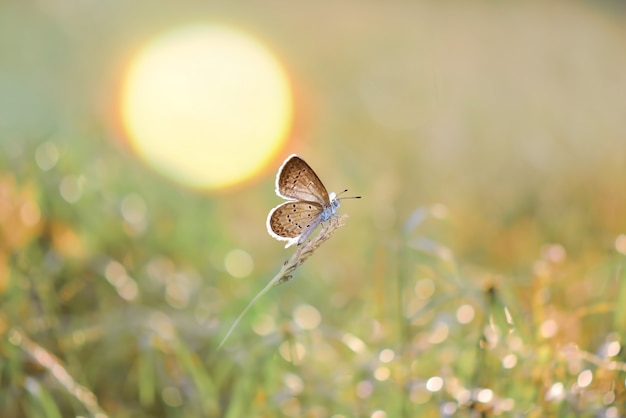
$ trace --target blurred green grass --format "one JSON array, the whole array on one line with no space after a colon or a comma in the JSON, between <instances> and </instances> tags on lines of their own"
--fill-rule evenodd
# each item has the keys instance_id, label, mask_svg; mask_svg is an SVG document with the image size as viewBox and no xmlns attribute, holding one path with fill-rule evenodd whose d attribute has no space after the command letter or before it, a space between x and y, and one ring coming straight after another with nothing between
<instances>
[{"instance_id":1,"label":"blurred green grass","mask_svg":"<svg viewBox=\"0 0 626 418\"><path fill-rule=\"evenodd\" d=\"M183 6L136 2L130 12L123 3L67 5L51 1L44 4L2 3L0 18L0 416L288 416L326 417L473 416L624 416L625 369L622 346L626 300L623 266L626 223L626 146L623 117L626 112L626 53L622 11L618 3L446 3L416 2L316 4L251 3L248 8L188 3ZM349 222L284 284L260 300L219 353L214 350L232 321L291 254L264 232L266 212L276 204L272 172L236 190L206 195L186 190L144 168L120 144L110 123L116 73L131 48L153 31L199 16L240 22L270 41L291 69L299 95L298 153L308 160L332 191L347 187L365 199L341 205ZM252 275L234 279L223 262L232 249L243 249L254 261Z\"/></svg>"}]
</instances>

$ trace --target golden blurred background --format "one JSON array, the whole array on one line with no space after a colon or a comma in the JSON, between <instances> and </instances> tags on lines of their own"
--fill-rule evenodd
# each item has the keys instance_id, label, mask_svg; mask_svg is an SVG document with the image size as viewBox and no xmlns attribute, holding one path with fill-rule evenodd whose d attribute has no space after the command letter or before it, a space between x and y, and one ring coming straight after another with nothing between
<instances>
[{"instance_id":1,"label":"golden blurred background","mask_svg":"<svg viewBox=\"0 0 626 418\"><path fill-rule=\"evenodd\" d=\"M619 1L491 2L481 1L301 2L254 1L241 4L190 1L72 2L48 0L0 4L0 416L248 416L367 417L531 415L624 416L624 370L621 342L626 318L622 265L626 249L626 33L624 7ZM262 298L219 353L214 348L240 312L292 253L265 231L266 213L281 200L274 194L275 171L290 153L297 153L311 165L331 192L348 189L363 200L343 202L340 211L351 217L294 275L295 280Z\"/></svg>"}]
</instances>

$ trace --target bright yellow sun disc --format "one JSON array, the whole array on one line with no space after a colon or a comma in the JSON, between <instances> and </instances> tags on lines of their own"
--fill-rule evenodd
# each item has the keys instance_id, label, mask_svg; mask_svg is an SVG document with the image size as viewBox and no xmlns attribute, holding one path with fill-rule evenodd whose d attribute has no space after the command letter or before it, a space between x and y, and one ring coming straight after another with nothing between
<instances>
[{"instance_id":1,"label":"bright yellow sun disc","mask_svg":"<svg viewBox=\"0 0 626 418\"><path fill-rule=\"evenodd\" d=\"M286 140L292 119L293 105L287 75L277 60L261 43L237 30L223 26L191 26L165 34L148 45L135 57L125 78L122 93L121 111L124 128L138 154L159 171L176 180L193 187L213 189L230 186L251 177L271 161Z\"/></svg>"}]
</instances>

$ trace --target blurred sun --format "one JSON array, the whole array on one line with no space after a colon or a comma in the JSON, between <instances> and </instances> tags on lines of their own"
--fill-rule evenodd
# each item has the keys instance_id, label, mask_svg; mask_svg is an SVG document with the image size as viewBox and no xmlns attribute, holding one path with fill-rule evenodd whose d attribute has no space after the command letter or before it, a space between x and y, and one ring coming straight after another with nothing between
<instances>
[{"instance_id":1,"label":"blurred sun","mask_svg":"<svg viewBox=\"0 0 626 418\"><path fill-rule=\"evenodd\" d=\"M137 154L157 170L175 180L195 188L210 189L224 188L241 182L253 176L272 160L286 142L293 116L293 102L287 74L273 54L257 40L234 28L216 25L184 27L162 35L143 48L134 58L124 78L121 96L121 117L125 132Z\"/></svg>"}]
</instances>

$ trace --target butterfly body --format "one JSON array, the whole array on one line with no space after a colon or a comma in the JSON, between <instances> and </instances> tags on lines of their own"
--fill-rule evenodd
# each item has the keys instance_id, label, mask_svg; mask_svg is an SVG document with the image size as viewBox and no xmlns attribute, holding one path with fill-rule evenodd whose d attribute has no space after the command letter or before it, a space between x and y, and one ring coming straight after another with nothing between
<instances>
[{"instance_id":1,"label":"butterfly body","mask_svg":"<svg viewBox=\"0 0 626 418\"><path fill-rule=\"evenodd\" d=\"M335 193L328 193L325 187L317 175L305 161L294 154L287 158L279 169L276 180L276 194L288 201L277 206L270 211L267 221L267 228L270 235L279 240L287 241L286 247L303 243L319 224L329 220L336 215L336 209L340 206L340 202Z\"/></svg>"}]
</instances>

